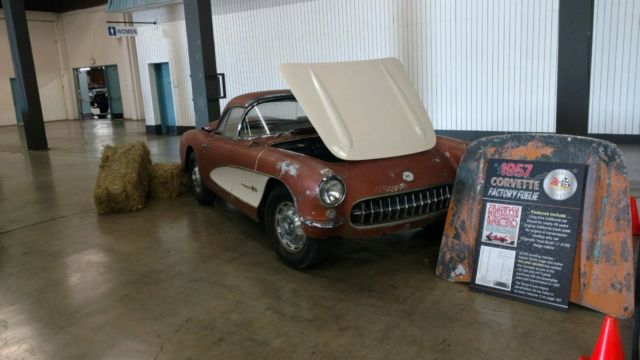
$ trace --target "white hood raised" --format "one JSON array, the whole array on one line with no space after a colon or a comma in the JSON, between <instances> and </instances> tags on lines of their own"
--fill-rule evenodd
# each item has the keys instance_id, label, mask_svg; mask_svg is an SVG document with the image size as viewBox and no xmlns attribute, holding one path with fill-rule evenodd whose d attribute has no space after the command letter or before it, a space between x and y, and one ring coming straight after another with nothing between
<instances>
[{"instance_id":1,"label":"white hood raised","mask_svg":"<svg viewBox=\"0 0 640 360\"><path fill-rule=\"evenodd\" d=\"M434 129L422 102L410 81L401 63L395 57L386 59L335 63L290 64L280 64L280 70L293 93L325 144L336 157L345 160L364 160L400 156L424 151L434 147L436 140Z\"/></svg>"}]
</instances>

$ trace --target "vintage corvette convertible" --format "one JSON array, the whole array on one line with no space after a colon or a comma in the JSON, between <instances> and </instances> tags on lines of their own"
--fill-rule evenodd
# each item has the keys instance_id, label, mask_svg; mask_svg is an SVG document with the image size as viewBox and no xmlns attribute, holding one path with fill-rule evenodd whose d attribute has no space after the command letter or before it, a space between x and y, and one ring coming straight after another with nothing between
<instances>
[{"instance_id":1,"label":"vintage corvette convertible","mask_svg":"<svg viewBox=\"0 0 640 360\"><path fill-rule=\"evenodd\" d=\"M227 104L220 119L203 128L188 131L181 137L180 154L184 167L191 175L195 197L202 204L210 204L217 195L256 220L263 221L276 252L287 265L299 269L315 265L327 256L327 238L372 236L420 227L445 216L458 164L467 143L449 138L436 136L426 111L399 61L394 58L368 61L318 64L283 64L280 69L291 89L250 93L236 97Z\"/></svg>"}]
</instances>

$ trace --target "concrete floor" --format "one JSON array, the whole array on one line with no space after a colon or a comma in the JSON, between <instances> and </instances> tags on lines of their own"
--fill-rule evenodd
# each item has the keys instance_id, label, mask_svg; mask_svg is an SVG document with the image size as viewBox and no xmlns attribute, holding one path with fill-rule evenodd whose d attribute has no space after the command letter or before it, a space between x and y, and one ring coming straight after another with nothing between
<instances>
[{"instance_id":1,"label":"concrete floor","mask_svg":"<svg viewBox=\"0 0 640 360\"><path fill-rule=\"evenodd\" d=\"M74 121L47 123L50 152L28 152L17 127L0 127L0 302L0 359L280 359L333 358L400 359L573 359L590 352L598 334L603 315L573 304L565 313L472 292L465 285L446 282L434 277L438 238L437 229L371 239L342 241L327 263L315 269L299 273L282 265L270 248L260 225L222 204L212 207L199 207L188 195L174 200L155 201L141 212L97 217L91 198L101 147L105 144L146 140L156 161L177 161L177 137L146 136L141 122ZM638 146L624 148L625 154L635 154L627 159L636 179L640 179ZM631 322L621 322L626 348L630 348Z\"/></svg>"}]
</instances>

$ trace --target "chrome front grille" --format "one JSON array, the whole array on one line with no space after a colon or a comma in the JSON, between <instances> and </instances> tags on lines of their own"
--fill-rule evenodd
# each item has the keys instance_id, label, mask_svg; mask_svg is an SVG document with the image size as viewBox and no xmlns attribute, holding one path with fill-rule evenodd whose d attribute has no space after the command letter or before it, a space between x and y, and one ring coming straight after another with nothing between
<instances>
[{"instance_id":1,"label":"chrome front grille","mask_svg":"<svg viewBox=\"0 0 640 360\"><path fill-rule=\"evenodd\" d=\"M446 210L447 210L451 196L453 184L440 185L440 186L398 194L385 196L363 200L357 203L352 207L350 217L352 225L357 226L374 226L389 223L420 218Z\"/></svg>"}]
</instances>

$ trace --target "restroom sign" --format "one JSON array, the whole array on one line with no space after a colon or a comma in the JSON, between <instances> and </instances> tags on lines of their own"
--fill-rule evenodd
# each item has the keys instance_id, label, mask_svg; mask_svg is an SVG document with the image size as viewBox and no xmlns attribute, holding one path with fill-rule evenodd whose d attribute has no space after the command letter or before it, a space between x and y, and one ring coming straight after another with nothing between
<instances>
[{"instance_id":1,"label":"restroom sign","mask_svg":"<svg viewBox=\"0 0 640 360\"><path fill-rule=\"evenodd\" d=\"M137 36L137 28L133 26L122 26L118 25L108 24L107 27L107 32L109 37L135 36Z\"/></svg>"}]
</instances>

